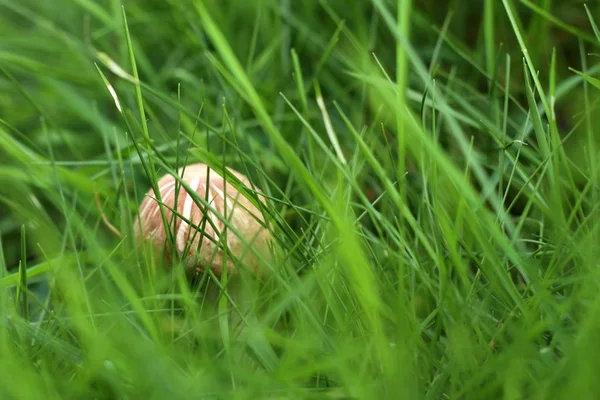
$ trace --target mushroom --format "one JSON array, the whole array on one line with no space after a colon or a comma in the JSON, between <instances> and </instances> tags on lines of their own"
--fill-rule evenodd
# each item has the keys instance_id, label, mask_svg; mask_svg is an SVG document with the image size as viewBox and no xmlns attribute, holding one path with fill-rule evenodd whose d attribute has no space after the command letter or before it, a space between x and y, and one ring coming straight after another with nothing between
<instances>
[{"instance_id":1,"label":"mushroom","mask_svg":"<svg viewBox=\"0 0 600 400\"><path fill-rule=\"evenodd\" d=\"M258 279L241 279L264 276L267 270L266 265L272 261L273 243L264 216L258 208L226 179L205 164L199 163L180 168L178 174L188 187L198 195L195 199L173 175L168 174L159 179L157 186L160 193L160 203L155 196L154 190L150 189L140 206L139 215L135 222L134 231L137 241L150 242L155 251L164 252L167 261L171 261L172 244L189 271L199 274L208 268L219 278L227 270L227 291L231 300L236 304L236 311L228 307L228 322L234 327L240 327L239 335L247 337L248 344L261 354L268 354L271 360L277 359L265 336L255 329L249 337L242 320L250 327L259 325L255 311ZM205 293L205 298L211 306L201 312L218 312L218 300L222 292L220 286L209 280ZM250 181L242 174L228 167L229 172L248 188L252 188ZM163 212L168 224L167 228L172 234L170 241L164 223ZM264 196L258 193L259 200L264 204ZM241 264L247 268L235 268Z\"/></svg>"},{"instance_id":2,"label":"mushroom","mask_svg":"<svg viewBox=\"0 0 600 400\"><path fill-rule=\"evenodd\" d=\"M264 261L269 260L271 241L271 237L264 216L258 207L233 186L230 180L226 180L213 169L202 163L197 163L179 169L178 174L181 178L197 195L196 200L173 175L168 174L159 179L157 183L163 212L153 189L149 190L140 206L139 215L134 224L134 232L138 241L149 241L156 251L168 250L164 253L168 261L172 261L170 256L173 244L189 272L201 273L209 267L216 276L220 277L225 266L229 276L238 273L235 259L253 273L263 274L265 269ZM248 188L252 188L250 181L242 174L228 167L229 172ZM172 235L170 241L164 222L162 212L166 218L168 228ZM264 203L264 196L258 195L260 201Z\"/></svg>"}]
</instances>

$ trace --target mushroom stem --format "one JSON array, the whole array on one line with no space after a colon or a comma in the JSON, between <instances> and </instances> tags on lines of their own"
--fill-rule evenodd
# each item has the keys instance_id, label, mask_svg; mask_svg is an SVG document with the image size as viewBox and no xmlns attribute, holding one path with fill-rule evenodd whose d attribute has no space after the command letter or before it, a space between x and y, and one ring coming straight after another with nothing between
<instances>
[{"instance_id":1,"label":"mushroom stem","mask_svg":"<svg viewBox=\"0 0 600 400\"><path fill-rule=\"evenodd\" d=\"M215 313L215 321L225 341L231 338L238 342L245 343L266 370L274 370L278 363L278 357L266 336L259 320L257 311L259 282L255 277L248 274L244 276L237 274L233 277L229 277L224 288L221 281L217 282L211 277L206 290L205 300L210 311Z\"/></svg>"}]
</instances>

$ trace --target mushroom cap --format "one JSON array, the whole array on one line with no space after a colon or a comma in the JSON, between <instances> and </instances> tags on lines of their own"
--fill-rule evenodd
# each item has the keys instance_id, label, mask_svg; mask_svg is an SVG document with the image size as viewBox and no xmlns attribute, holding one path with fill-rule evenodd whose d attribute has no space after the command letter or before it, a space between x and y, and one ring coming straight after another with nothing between
<instances>
[{"instance_id":1,"label":"mushroom cap","mask_svg":"<svg viewBox=\"0 0 600 400\"><path fill-rule=\"evenodd\" d=\"M203 201L194 199L172 174L168 174L159 179L157 185L159 190L164 212L173 240L169 241L161 213L161 206L152 188L147 193L140 206L139 214L134 223L134 233L138 241L150 241L154 249L162 253L170 262L170 243L174 243L176 249L189 271L201 272L208 267L218 276L222 273L223 266L227 267L228 274L235 273L236 269L234 259L238 260L250 270L256 273L263 272L261 256L268 261L271 237L263 214L253 203L213 169L202 163L185 166L178 170L178 175ZM251 182L242 174L228 167L229 173L233 174L244 185L252 191ZM264 203L264 197L258 194L260 201ZM207 202L213 210L204 206ZM229 250L225 255L224 247Z\"/></svg>"}]
</instances>

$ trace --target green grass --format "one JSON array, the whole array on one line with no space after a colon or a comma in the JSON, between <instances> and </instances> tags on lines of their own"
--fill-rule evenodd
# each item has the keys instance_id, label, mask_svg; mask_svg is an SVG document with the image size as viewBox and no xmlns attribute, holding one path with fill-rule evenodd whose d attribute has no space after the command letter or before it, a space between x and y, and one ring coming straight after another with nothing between
<instances>
[{"instance_id":1,"label":"green grass","mask_svg":"<svg viewBox=\"0 0 600 400\"><path fill-rule=\"evenodd\" d=\"M286 0L226 1L90 0L0 1L0 399L54 398L93 399L171 398L282 399L599 398L600 306L600 174L598 160L600 7L596 2L503 0L499 1ZM132 224L143 196L161 175L193 162L205 162L218 170L227 165L249 176L268 198L266 209L278 248L268 276L246 297L226 285L212 295L205 276L190 283L180 263L167 266L135 243ZM246 328L240 333L227 315L237 309Z\"/></svg>"}]
</instances>

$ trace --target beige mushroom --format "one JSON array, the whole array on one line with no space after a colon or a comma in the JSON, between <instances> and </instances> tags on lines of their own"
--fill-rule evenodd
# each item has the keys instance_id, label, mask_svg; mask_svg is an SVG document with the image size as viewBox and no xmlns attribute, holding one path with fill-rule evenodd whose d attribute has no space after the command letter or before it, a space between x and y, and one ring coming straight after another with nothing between
<instances>
[{"instance_id":1,"label":"beige mushroom","mask_svg":"<svg viewBox=\"0 0 600 400\"><path fill-rule=\"evenodd\" d=\"M272 261L273 241L264 214L228 180L200 162L181 169L177 172L182 181L204 201L195 200L173 175L165 175L156 183L160 194L160 203L151 188L140 205L139 216L135 219L134 232L138 241L151 243L153 249L170 261L171 250L176 250L190 273L201 273L208 267L221 279L224 265L228 276L226 290L235 307L227 306L228 321L236 337L247 342L249 347L263 356L267 354L272 361L277 357L260 327L256 312L259 279L252 278L263 277L268 270L267 265ZM219 314L218 300L222 295L221 285L209 279L204 291L204 298L211 307L202 307L202 319L209 324L221 324L224 320L213 317ZM252 185L244 175L231 169L227 170L252 191ZM172 235L169 241L161 211L161 202L164 215L169 224L168 228ZM257 192L261 202L265 204L264 196ZM169 243L174 243L175 249L170 248ZM241 265L248 268L236 268Z\"/></svg>"},{"instance_id":2,"label":"beige mushroom","mask_svg":"<svg viewBox=\"0 0 600 400\"><path fill-rule=\"evenodd\" d=\"M161 205L152 188L148 191L140 206L139 215L134 224L134 234L139 241L149 241L154 249L165 255L169 262L172 248L168 244L172 242L190 272L202 272L208 267L219 277L225 265L229 275L237 273L237 266L242 265L252 272L263 274L265 261L269 259L271 238L263 213L242 193L233 186L232 180L226 180L213 169L202 163L182 167L177 173L181 178L204 202L194 198L174 176L169 174L162 177L157 183L163 205L162 208L172 235L169 241L161 211ZM244 175L228 167L229 172L248 188L253 191L251 183ZM264 203L264 197L259 194L259 199Z\"/></svg>"}]
</instances>

